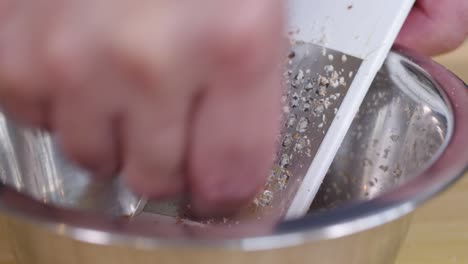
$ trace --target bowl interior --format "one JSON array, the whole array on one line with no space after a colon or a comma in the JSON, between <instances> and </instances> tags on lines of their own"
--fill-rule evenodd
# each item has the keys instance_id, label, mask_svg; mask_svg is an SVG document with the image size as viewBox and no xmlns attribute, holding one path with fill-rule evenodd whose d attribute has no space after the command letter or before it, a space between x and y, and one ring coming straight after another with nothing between
<instances>
[{"instance_id":1,"label":"bowl interior","mask_svg":"<svg viewBox=\"0 0 468 264\"><path fill-rule=\"evenodd\" d=\"M400 55L392 53L376 78L322 185L310 211L312 213L375 197L413 177L434 158L449 136L451 118L449 108L433 82L415 65L402 60ZM21 128L9 120L4 115L0 115L0 178L5 183L43 203L82 210L109 211L117 214L132 211L138 204L139 199L126 190L117 180L110 184L97 182L85 171L75 166L65 159L51 136L45 133Z\"/></svg>"},{"instance_id":2,"label":"bowl interior","mask_svg":"<svg viewBox=\"0 0 468 264\"><path fill-rule=\"evenodd\" d=\"M443 149L450 137L452 122L451 112L436 84L417 65L410 63L397 54L391 53L374 81L332 165L311 208L309 213L335 208L345 204L374 198L404 183L413 178L433 161Z\"/></svg>"}]
</instances>

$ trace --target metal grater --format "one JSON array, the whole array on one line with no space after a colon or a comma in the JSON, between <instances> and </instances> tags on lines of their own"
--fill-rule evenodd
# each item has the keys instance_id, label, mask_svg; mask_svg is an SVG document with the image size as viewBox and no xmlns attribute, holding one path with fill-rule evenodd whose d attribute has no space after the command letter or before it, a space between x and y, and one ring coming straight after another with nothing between
<instances>
[{"instance_id":1,"label":"metal grater","mask_svg":"<svg viewBox=\"0 0 468 264\"><path fill-rule=\"evenodd\" d=\"M265 188L241 217L251 217L296 218L306 214L346 133L376 74L382 65L415 0L315 0L289 0L288 5L290 37L294 42L287 64L284 102L285 126L278 140L280 147L275 164L272 169ZM175 216L180 213L180 202L166 203L149 203L143 211L147 212ZM305 145L299 152L298 145ZM319 104L326 105L317 110Z\"/></svg>"},{"instance_id":2,"label":"metal grater","mask_svg":"<svg viewBox=\"0 0 468 264\"><path fill-rule=\"evenodd\" d=\"M280 217L287 213L288 208L302 183L315 156L355 76L355 71L361 64L363 60L333 50L329 50L311 43L298 42L293 44L285 65L284 76L284 94L282 98L283 112L283 128L277 142L278 148L275 161L269 173L267 183L264 188L254 200L249 208L242 212L236 220L241 220L249 216ZM174 217L182 215L184 202L181 198L169 201L161 202L149 202L144 209L144 213L154 213Z\"/></svg>"}]
</instances>

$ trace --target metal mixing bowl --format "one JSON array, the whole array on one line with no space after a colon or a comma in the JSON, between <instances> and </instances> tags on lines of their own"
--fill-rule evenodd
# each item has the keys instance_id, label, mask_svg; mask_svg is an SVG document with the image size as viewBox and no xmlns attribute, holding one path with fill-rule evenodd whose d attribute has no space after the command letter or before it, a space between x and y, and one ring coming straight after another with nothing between
<instances>
[{"instance_id":1,"label":"metal mixing bowl","mask_svg":"<svg viewBox=\"0 0 468 264\"><path fill-rule=\"evenodd\" d=\"M12 247L19 263L53 264L58 263L87 263L142 264L158 262L179 263L304 263L312 261L316 263L343 263L358 264L393 263L399 247L407 231L410 213L422 202L436 195L462 175L466 170L468 162L468 149L465 144L468 133L468 90L463 82L446 70L429 59L404 51L392 51L375 80L307 216L296 220L282 222L270 228L265 222L210 228L175 225L160 218L142 222L104 216L95 211L121 212L134 211L138 201L118 185L113 186L96 184L84 173L64 161L48 136L19 128L2 116L0 124L0 175L6 184L2 186L0 194L1 211L9 216L7 223ZM117 205L111 208L102 208L100 202ZM91 203L86 201L86 197L94 197Z\"/></svg>"}]
</instances>

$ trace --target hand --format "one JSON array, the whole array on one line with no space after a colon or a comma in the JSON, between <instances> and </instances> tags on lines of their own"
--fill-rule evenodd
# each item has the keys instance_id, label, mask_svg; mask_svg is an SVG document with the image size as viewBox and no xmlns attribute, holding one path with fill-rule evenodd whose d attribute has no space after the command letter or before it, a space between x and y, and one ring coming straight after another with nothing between
<instances>
[{"instance_id":1,"label":"hand","mask_svg":"<svg viewBox=\"0 0 468 264\"><path fill-rule=\"evenodd\" d=\"M0 104L11 116L28 125L46 128L56 133L62 147L68 156L101 177L109 177L121 170L127 183L138 193L158 199L188 192L195 212L203 216L230 213L251 199L263 184L274 153L274 143L278 128L280 81L279 67L282 47L282 8L280 0L204 0L179 2L167 0L142 1L122 0L9 0L0 2Z\"/></svg>"},{"instance_id":2,"label":"hand","mask_svg":"<svg viewBox=\"0 0 468 264\"><path fill-rule=\"evenodd\" d=\"M396 42L400 44L421 52L427 55L435 55L455 49L465 41L468 35L468 1L464 0L417 0L415 6L411 12Z\"/></svg>"}]
</instances>

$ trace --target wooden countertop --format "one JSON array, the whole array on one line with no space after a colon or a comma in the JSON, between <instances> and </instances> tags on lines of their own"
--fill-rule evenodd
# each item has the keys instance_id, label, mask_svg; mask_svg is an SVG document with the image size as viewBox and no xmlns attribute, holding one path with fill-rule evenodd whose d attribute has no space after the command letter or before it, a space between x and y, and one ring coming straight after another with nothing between
<instances>
[{"instance_id":1,"label":"wooden countertop","mask_svg":"<svg viewBox=\"0 0 468 264\"><path fill-rule=\"evenodd\" d=\"M396 264L449 264L453 263L468 264L468 173L465 177L440 196L431 201L421 208L417 210L412 222L407 239L402 247ZM437 58L435 59L458 75L466 82L468 82L468 41L463 47L452 53ZM5 233L1 218L0 220L0 264L15 264L14 260L14 256L5 240Z\"/></svg>"},{"instance_id":2,"label":"wooden countertop","mask_svg":"<svg viewBox=\"0 0 468 264\"><path fill-rule=\"evenodd\" d=\"M468 173L464 178L443 194L416 211L406 240L402 247L396 264L448 264L455 263L464 264L468 263Z\"/></svg>"}]
</instances>

